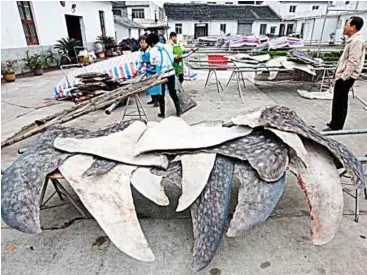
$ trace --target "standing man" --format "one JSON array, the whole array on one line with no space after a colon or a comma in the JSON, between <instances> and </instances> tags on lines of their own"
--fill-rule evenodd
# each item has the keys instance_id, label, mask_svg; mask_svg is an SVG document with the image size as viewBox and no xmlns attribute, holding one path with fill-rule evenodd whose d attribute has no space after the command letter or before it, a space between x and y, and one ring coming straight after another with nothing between
<instances>
[{"instance_id":1,"label":"standing man","mask_svg":"<svg viewBox=\"0 0 367 275\"><path fill-rule=\"evenodd\" d=\"M345 25L343 35L347 36L346 44L342 55L339 60L335 75L335 82L332 106L332 113L331 122L327 124L328 128L323 131L342 130L347 116L348 104L348 94L354 83L361 73L363 68L365 57L365 42L362 36L359 32L363 26L364 23L362 18L358 17L351 17Z\"/></svg>"},{"instance_id":2,"label":"standing man","mask_svg":"<svg viewBox=\"0 0 367 275\"><path fill-rule=\"evenodd\" d=\"M170 50L173 54L174 58L174 66L176 74L177 75L180 82L182 84L184 80L184 68L183 59L182 55L190 52L184 48L186 47L178 43L177 35L175 32L171 32L170 35L170 39L168 45L167 45Z\"/></svg>"},{"instance_id":3,"label":"standing man","mask_svg":"<svg viewBox=\"0 0 367 275\"><path fill-rule=\"evenodd\" d=\"M151 47L150 54L150 64L155 67L157 73L164 71L169 71L163 75L165 79L166 77L169 83L162 84L162 91L159 99L160 114L158 114L158 117L165 118L165 92L167 88L175 106L177 116L180 116L181 112L179 100L177 94L175 87L175 72L173 66L173 56L171 51L163 44L159 42L159 38L157 34L151 33L146 40L147 44Z\"/></svg>"}]
</instances>

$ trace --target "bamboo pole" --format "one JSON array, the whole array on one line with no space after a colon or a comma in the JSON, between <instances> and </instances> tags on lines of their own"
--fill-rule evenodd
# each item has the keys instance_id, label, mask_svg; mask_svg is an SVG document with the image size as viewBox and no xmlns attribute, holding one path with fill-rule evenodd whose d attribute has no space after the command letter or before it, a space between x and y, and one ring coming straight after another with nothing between
<instances>
[{"instance_id":1,"label":"bamboo pole","mask_svg":"<svg viewBox=\"0 0 367 275\"><path fill-rule=\"evenodd\" d=\"M24 132L24 127L18 133L7 139L1 143L1 148L14 144L20 141L42 132L51 126L68 122L74 119L94 111L104 108L113 104L121 101L132 95L137 94L155 86L166 83L167 79L156 80L157 76L145 80L139 83L134 84L143 84L138 88L133 90L133 85L129 85L129 87L125 87L117 89L119 93L124 92L112 99L110 97L108 101L99 102L95 100L87 102L88 106L83 106L83 111L79 110L73 114L66 117L63 116L64 112L70 110L75 110L75 106L67 110L59 112L59 116L52 115L47 118L53 117L51 121L50 119L40 126L36 125L33 127L37 127L25 133L20 135L20 133ZM152 82L150 81L155 80L151 83L147 85L143 85L147 82ZM114 94L118 94L115 89ZM30 129L27 126L25 129ZM129 90L126 93L125 90Z\"/></svg>"}]
</instances>

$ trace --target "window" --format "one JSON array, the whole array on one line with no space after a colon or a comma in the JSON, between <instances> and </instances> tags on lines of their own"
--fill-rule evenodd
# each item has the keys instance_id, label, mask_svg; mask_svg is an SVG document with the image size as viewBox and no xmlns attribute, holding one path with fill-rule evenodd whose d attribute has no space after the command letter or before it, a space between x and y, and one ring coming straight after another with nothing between
<instances>
[{"instance_id":1,"label":"window","mask_svg":"<svg viewBox=\"0 0 367 275\"><path fill-rule=\"evenodd\" d=\"M144 9L132 9L132 18L135 19L133 18L143 19L145 18L144 13Z\"/></svg>"},{"instance_id":2,"label":"window","mask_svg":"<svg viewBox=\"0 0 367 275\"><path fill-rule=\"evenodd\" d=\"M265 35L266 33L267 24L260 24L260 35Z\"/></svg>"},{"instance_id":3,"label":"window","mask_svg":"<svg viewBox=\"0 0 367 275\"><path fill-rule=\"evenodd\" d=\"M118 10L113 10L113 15L122 16L122 13L120 9Z\"/></svg>"},{"instance_id":4,"label":"window","mask_svg":"<svg viewBox=\"0 0 367 275\"><path fill-rule=\"evenodd\" d=\"M102 36L106 36L105 25L104 15L104 11L99 11L100 23Z\"/></svg>"},{"instance_id":5,"label":"window","mask_svg":"<svg viewBox=\"0 0 367 275\"><path fill-rule=\"evenodd\" d=\"M17 1L17 4L22 24L27 44L28 45L38 45L39 43L35 26L35 22L32 13L30 3L29 1Z\"/></svg>"},{"instance_id":6,"label":"window","mask_svg":"<svg viewBox=\"0 0 367 275\"><path fill-rule=\"evenodd\" d=\"M296 6L290 6L289 11L291 13L295 13L296 11Z\"/></svg>"},{"instance_id":7,"label":"window","mask_svg":"<svg viewBox=\"0 0 367 275\"><path fill-rule=\"evenodd\" d=\"M238 4L242 4L247 5L245 4L249 5L253 5L257 3L254 3L257 1L238 1Z\"/></svg>"},{"instance_id":8,"label":"window","mask_svg":"<svg viewBox=\"0 0 367 275\"><path fill-rule=\"evenodd\" d=\"M232 3L234 2L225 2L225 4L230 5L234 4Z\"/></svg>"},{"instance_id":9,"label":"window","mask_svg":"<svg viewBox=\"0 0 367 275\"><path fill-rule=\"evenodd\" d=\"M351 4L350 3L350 1L345 1L345 5Z\"/></svg>"},{"instance_id":10,"label":"window","mask_svg":"<svg viewBox=\"0 0 367 275\"><path fill-rule=\"evenodd\" d=\"M220 29L221 33L227 34L226 33L226 24L220 24Z\"/></svg>"},{"instance_id":11,"label":"window","mask_svg":"<svg viewBox=\"0 0 367 275\"><path fill-rule=\"evenodd\" d=\"M270 30L271 35L272 34L275 34L276 30L276 27L274 26L272 26Z\"/></svg>"},{"instance_id":12,"label":"window","mask_svg":"<svg viewBox=\"0 0 367 275\"><path fill-rule=\"evenodd\" d=\"M207 4L216 4L216 2L207 2Z\"/></svg>"},{"instance_id":13,"label":"window","mask_svg":"<svg viewBox=\"0 0 367 275\"><path fill-rule=\"evenodd\" d=\"M175 32L178 34L182 34L182 23L176 23L175 26Z\"/></svg>"},{"instance_id":14,"label":"window","mask_svg":"<svg viewBox=\"0 0 367 275\"><path fill-rule=\"evenodd\" d=\"M319 8L319 6L312 6L312 10L318 10Z\"/></svg>"}]
</instances>

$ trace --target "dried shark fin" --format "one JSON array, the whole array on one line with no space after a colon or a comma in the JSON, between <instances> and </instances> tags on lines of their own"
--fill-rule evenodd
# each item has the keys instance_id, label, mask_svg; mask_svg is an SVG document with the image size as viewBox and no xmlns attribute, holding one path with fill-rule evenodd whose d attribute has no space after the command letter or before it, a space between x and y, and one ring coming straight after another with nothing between
<instances>
[{"instance_id":1,"label":"dried shark fin","mask_svg":"<svg viewBox=\"0 0 367 275\"><path fill-rule=\"evenodd\" d=\"M307 160L307 152L300 137L296 134L279 130L273 128L267 127L264 128L272 132L286 144L295 152L295 156L299 157L303 162L306 166Z\"/></svg>"},{"instance_id":2,"label":"dried shark fin","mask_svg":"<svg viewBox=\"0 0 367 275\"><path fill-rule=\"evenodd\" d=\"M298 182L306 196L310 210L310 214L312 222L311 239L315 245L321 245L327 243L333 238L337 231L342 218L343 210L343 196L341 182L339 175L332 158L329 152L323 147L311 141L305 141L305 147L308 153L309 161L306 169L303 165L299 158L290 164L290 171L296 175Z\"/></svg>"},{"instance_id":3,"label":"dried shark fin","mask_svg":"<svg viewBox=\"0 0 367 275\"><path fill-rule=\"evenodd\" d=\"M73 188L87 209L93 216L112 242L122 251L128 255L138 260L150 262L154 260L154 256L149 246L141 229L135 210L130 184L131 174L137 167L119 164L108 173L100 176L83 177L83 173L93 163L93 158L89 156L75 155L64 162L64 164L59 168L61 173Z\"/></svg>"},{"instance_id":4,"label":"dried shark fin","mask_svg":"<svg viewBox=\"0 0 367 275\"><path fill-rule=\"evenodd\" d=\"M261 130L254 130L252 133L244 137L231 141L229 141L211 149L205 149L202 151L213 152L241 160L247 160L258 173L261 178L266 181L275 181L281 178L286 170L289 161L288 154L288 148L283 142L272 133Z\"/></svg>"},{"instance_id":5,"label":"dried shark fin","mask_svg":"<svg viewBox=\"0 0 367 275\"><path fill-rule=\"evenodd\" d=\"M53 126L39 137L36 143L32 146L15 161L4 173L1 183L1 204L2 218L9 227L25 233L41 233L39 213L40 209L41 190L48 174L54 172L64 161L69 155L55 149L53 145L56 137L67 138L90 138L103 136L126 129L133 121L121 122L110 127L93 132L87 130L61 126L57 125Z\"/></svg>"},{"instance_id":6,"label":"dried shark fin","mask_svg":"<svg viewBox=\"0 0 367 275\"><path fill-rule=\"evenodd\" d=\"M56 170L62 162L69 156L46 146L39 145L28 150L9 167L4 173L1 183L1 213L3 221L11 228L18 230L24 233L33 234L41 233L40 218L41 189L46 179L47 175Z\"/></svg>"},{"instance_id":7,"label":"dried shark fin","mask_svg":"<svg viewBox=\"0 0 367 275\"><path fill-rule=\"evenodd\" d=\"M97 156L126 164L142 166L156 166L164 168L168 167L168 161L166 157L152 154L144 154L135 158L133 153L139 138L146 129L146 125L140 121L135 122L125 130L120 132L110 134L110 135L101 137L85 139L63 138L56 138L54 145L57 149L71 153L82 153Z\"/></svg>"},{"instance_id":8,"label":"dried shark fin","mask_svg":"<svg viewBox=\"0 0 367 275\"><path fill-rule=\"evenodd\" d=\"M211 147L237 138L245 136L251 133L252 129L248 127L243 127L235 126L230 128L224 127L213 127L212 125L208 125L204 123L199 125L193 126L188 125L182 118L170 117L163 120L157 124L148 128L140 138L134 154L139 155L148 152L153 152L189 150Z\"/></svg>"},{"instance_id":9,"label":"dried shark fin","mask_svg":"<svg viewBox=\"0 0 367 275\"><path fill-rule=\"evenodd\" d=\"M86 176L90 176L106 174L107 173L115 167L118 163L118 162L102 158L96 157L94 161L90 167L85 171L84 175Z\"/></svg>"},{"instance_id":10,"label":"dried shark fin","mask_svg":"<svg viewBox=\"0 0 367 275\"><path fill-rule=\"evenodd\" d=\"M33 146L29 148L12 163L4 172L1 182L1 212L3 221L11 228L18 230L25 233L36 234L41 232L40 221L40 209L41 191L46 179L47 175L55 171L69 155L54 149L53 144L56 137L60 135L67 136L84 135L91 134L87 130L59 127L54 127L43 134Z\"/></svg>"},{"instance_id":11,"label":"dried shark fin","mask_svg":"<svg viewBox=\"0 0 367 275\"><path fill-rule=\"evenodd\" d=\"M311 127L310 127L292 110L283 106L273 106L275 107L265 108L262 112L260 118L260 123L264 125L273 127L283 131L295 133L311 140L327 148L344 166L347 171L352 177L352 181L357 188L364 188L366 184L361 163L358 160L348 149L346 146L337 141L330 138L326 137Z\"/></svg>"},{"instance_id":12,"label":"dried shark fin","mask_svg":"<svg viewBox=\"0 0 367 275\"><path fill-rule=\"evenodd\" d=\"M233 160L222 156L217 156L216 161L208 182L199 198L191 205L191 213L193 225L193 230L195 242L194 243L192 269L196 271L200 271L210 263L214 256L223 236L228 214L234 166Z\"/></svg>"},{"instance_id":13,"label":"dried shark fin","mask_svg":"<svg viewBox=\"0 0 367 275\"><path fill-rule=\"evenodd\" d=\"M198 154L184 155L181 156L182 170L182 194L179 200L178 206L176 210L178 212L185 210L188 207L198 198L207 183L215 162L216 154L200 153L196 153Z\"/></svg>"},{"instance_id":14,"label":"dried shark fin","mask_svg":"<svg viewBox=\"0 0 367 275\"><path fill-rule=\"evenodd\" d=\"M265 222L272 213L281 197L284 190L285 180L285 172L283 175L278 181L270 183L265 181L260 178L255 170L246 162L237 162L235 166L235 174L240 181L240 185L238 197L238 203L226 235L229 237L234 237L242 235L247 231Z\"/></svg>"},{"instance_id":15,"label":"dried shark fin","mask_svg":"<svg viewBox=\"0 0 367 275\"><path fill-rule=\"evenodd\" d=\"M162 176L158 176L151 173L150 168L144 167L140 167L132 173L131 178L131 183L137 191L150 200L157 204L161 206L165 206L169 205L169 200L164 191L164 189L161 184Z\"/></svg>"}]
</instances>

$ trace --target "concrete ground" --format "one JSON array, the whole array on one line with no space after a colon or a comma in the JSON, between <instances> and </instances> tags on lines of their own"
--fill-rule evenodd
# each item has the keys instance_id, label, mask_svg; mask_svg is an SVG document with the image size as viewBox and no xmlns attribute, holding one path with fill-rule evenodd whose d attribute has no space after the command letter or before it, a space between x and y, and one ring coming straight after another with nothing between
<instances>
[{"instance_id":1,"label":"concrete ground","mask_svg":"<svg viewBox=\"0 0 367 275\"><path fill-rule=\"evenodd\" d=\"M80 275L109 274L170 274L181 275L192 274L190 267L193 242L191 221L187 219L140 219L142 228L156 258L152 263L139 262L129 257L117 249L108 239L105 234L93 219L75 220L80 214L69 204L41 211L41 223L45 230L39 235L27 235L8 228L2 223L1 250L2 270L3 274L76 274ZM366 256L367 252L367 200L361 199L361 215L359 223L353 221L354 200L346 194L344 214L339 232L331 242L322 246L314 246L309 239L310 221L306 201L302 192L295 183L294 178L289 176L285 191L272 217L263 225L238 238L229 238L225 237L212 263L206 269L195 274L223 275L236 274L367 274ZM200 72L200 80L184 83L184 88L197 102L198 106L182 116L187 122L192 123L204 120L222 120L227 121L233 116L243 111L275 104L285 105L297 111L304 120L318 129L324 128L329 119L331 101L307 100L299 97L295 90L303 84L298 82L267 83L261 82L259 87L248 82L244 95L244 103L238 98L236 84L232 86L222 102L214 88L204 89L205 72ZM23 125L72 105L71 103L62 103L48 107L41 107L49 102L45 98L52 98L52 85L61 78L61 73L56 71L40 77L22 78L13 83L1 85L1 98L2 140L16 131ZM66 124L94 130L117 121L121 118L121 109L116 109L110 117L101 112L93 113ZM346 129L367 128L367 112L363 110L363 105L356 99L350 98L350 106ZM367 152L367 136L337 137L343 142L359 157ZM31 145L37 137L33 137L2 150L2 164L14 161L17 156L17 150ZM367 100L367 84L363 82L356 82L356 94ZM157 120L158 109L148 106L146 109L150 120ZM220 79L225 82L228 77L228 72L219 72ZM169 101L167 115L174 114L173 104ZM59 198L53 198L51 204L60 204ZM149 100L145 95L141 102L145 102Z\"/></svg>"}]
</instances>

